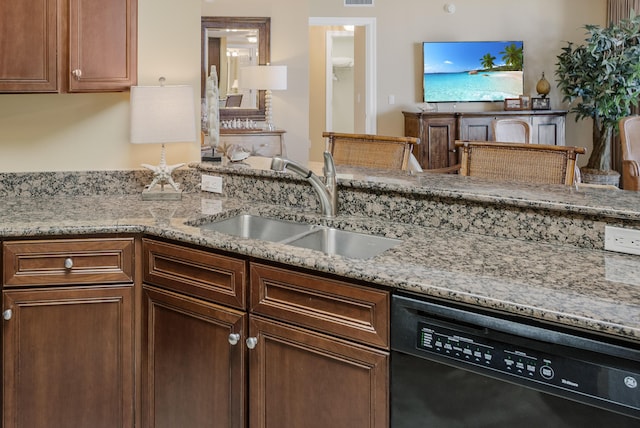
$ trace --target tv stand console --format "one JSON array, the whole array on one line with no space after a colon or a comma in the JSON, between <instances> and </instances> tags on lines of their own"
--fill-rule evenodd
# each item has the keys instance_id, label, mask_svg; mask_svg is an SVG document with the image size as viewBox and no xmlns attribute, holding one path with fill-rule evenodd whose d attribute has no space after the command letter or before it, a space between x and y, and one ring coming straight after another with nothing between
<instances>
[{"instance_id":1,"label":"tv stand console","mask_svg":"<svg viewBox=\"0 0 640 428\"><path fill-rule=\"evenodd\" d=\"M554 145L565 145L565 119L567 112L563 110L516 110L512 111L464 112L409 112L403 111L405 136L419 137L422 142L414 147L414 154L423 169L446 168L454 165L459 162L458 154L455 149L455 140L492 141L494 138L491 123L494 119L511 118L517 118L527 121L531 125L532 143Z\"/></svg>"}]
</instances>

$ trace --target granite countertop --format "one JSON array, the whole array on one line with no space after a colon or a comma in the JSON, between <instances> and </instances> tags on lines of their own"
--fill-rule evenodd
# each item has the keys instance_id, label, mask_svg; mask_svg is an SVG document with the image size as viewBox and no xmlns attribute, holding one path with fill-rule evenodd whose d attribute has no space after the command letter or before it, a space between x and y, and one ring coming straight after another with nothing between
<instances>
[{"instance_id":1,"label":"granite countertop","mask_svg":"<svg viewBox=\"0 0 640 428\"><path fill-rule=\"evenodd\" d=\"M520 183L503 183L472 177L463 177L453 174L429 173L427 169L422 173L400 173L393 171L341 166L337 166L338 177L341 187L346 188L380 190L406 193L415 196L443 197L452 199L538 209L553 210L560 212L640 221L640 192L614 190L581 184L575 186L547 185ZM275 174L269 170L270 158L251 157L242 163L222 167L218 164L210 163L197 164L197 167L204 172L224 172L269 178ZM317 174L322 176L322 162L309 162L309 168Z\"/></svg>"},{"instance_id":2,"label":"granite countertop","mask_svg":"<svg viewBox=\"0 0 640 428\"><path fill-rule=\"evenodd\" d=\"M362 260L349 259L276 243L237 238L202 229L198 225L205 221L244 212L322 224L324 220L316 213L200 193L185 194L182 201L161 203L140 200L140 195L20 197L2 197L0 208L0 238L107 233L143 233L259 258L456 301L621 338L640 344L640 257L602 251L474 234L445 229L424 227L381 220L339 215L329 225L357 231L364 231L402 239L401 244L372 259ZM488 189L485 195L479 192L477 197L494 197ZM616 215L625 217L626 210L617 208ZM433 184L430 191L439 191Z\"/></svg>"}]
</instances>

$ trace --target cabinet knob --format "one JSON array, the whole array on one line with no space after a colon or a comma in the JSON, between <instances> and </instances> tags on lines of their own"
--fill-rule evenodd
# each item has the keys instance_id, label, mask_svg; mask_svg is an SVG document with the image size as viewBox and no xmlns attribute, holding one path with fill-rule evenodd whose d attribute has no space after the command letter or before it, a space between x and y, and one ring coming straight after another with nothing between
<instances>
[{"instance_id":1,"label":"cabinet knob","mask_svg":"<svg viewBox=\"0 0 640 428\"><path fill-rule=\"evenodd\" d=\"M451 153L455 153L458 151L455 149L450 149L449 152Z\"/></svg>"},{"instance_id":2,"label":"cabinet knob","mask_svg":"<svg viewBox=\"0 0 640 428\"><path fill-rule=\"evenodd\" d=\"M73 261L70 257L65 259L64 264L65 269L69 270L73 268Z\"/></svg>"},{"instance_id":3,"label":"cabinet knob","mask_svg":"<svg viewBox=\"0 0 640 428\"><path fill-rule=\"evenodd\" d=\"M257 337L250 337L246 339L246 344L249 349L254 349L256 346L258 341Z\"/></svg>"},{"instance_id":4,"label":"cabinet knob","mask_svg":"<svg viewBox=\"0 0 640 428\"><path fill-rule=\"evenodd\" d=\"M3 311L2 315L4 320L9 320L11 319L13 314L11 309L6 309L8 310Z\"/></svg>"},{"instance_id":5,"label":"cabinet knob","mask_svg":"<svg viewBox=\"0 0 640 428\"><path fill-rule=\"evenodd\" d=\"M236 333L231 333L230 335L229 333L228 341L231 345L235 345L239 342L240 338L240 334Z\"/></svg>"},{"instance_id":6,"label":"cabinet knob","mask_svg":"<svg viewBox=\"0 0 640 428\"><path fill-rule=\"evenodd\" d=\"M71 72L72 74L76 80L79 80L82 75L82 71L79 69L75 69Z\"/></svg>"}]
</instances>

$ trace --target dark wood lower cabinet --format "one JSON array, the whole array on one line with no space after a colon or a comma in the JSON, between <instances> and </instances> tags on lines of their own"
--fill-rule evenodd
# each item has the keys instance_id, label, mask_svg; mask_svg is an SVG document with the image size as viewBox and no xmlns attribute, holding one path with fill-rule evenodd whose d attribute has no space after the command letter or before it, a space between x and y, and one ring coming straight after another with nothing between
<instances>
[{"instance_id":1,"label":"dark wood lower cabinet","mask_svg":"<svg viewBox=\"0 0 640 428\"><path fill-rule=\"evenodd\" d=\"M255 348L249 351L250 391L250 428L355 428L388 428L388 374L389 356L387 352L353 343L252 315L250 319L249 336L257 339Z\"/></svg>"},{"instance_id":2,"label":"dark wood lower cabinet","mask_svg":"<svg viewBox=\"0 0 640 428\"><path fill-rule=\"evenodd\" d=\"M245 363L246 347L244 343L247 315L243 312L157 288L145 285L143 291L143 329L142 340L143 398L143 427L166 428L244 427L246 410L246 372ZM239 334L239 339L235 345L230 344L230 334Z\"/></svg>"},{"instance_id":3,"label":"dark wood lower cabinet","mask_svg":"<svg viewBox=\"0 0 640 428\"><path fill-rule=\"evenodd\" d=\"M2 242L2 302L3 320L2 361L3 377L2 428L326 428L387 428L389 423L389 292L361 284L217 253L206 250L147 238L84 238Z\"/></svg>"},{"instance_id":4,"label":"dark wood lower cabinet","mask_svg":"<svg viewBox=\"0 0 640 428\"><path fill-rule=\"evenodd\" d=\"M132 312L133 290L132 285L59 289L5 290L2 294L5 313L3 332L3 428L15 428L89 427L94 428L134 427L134 348Z\"/></svg>"}]
</instances>

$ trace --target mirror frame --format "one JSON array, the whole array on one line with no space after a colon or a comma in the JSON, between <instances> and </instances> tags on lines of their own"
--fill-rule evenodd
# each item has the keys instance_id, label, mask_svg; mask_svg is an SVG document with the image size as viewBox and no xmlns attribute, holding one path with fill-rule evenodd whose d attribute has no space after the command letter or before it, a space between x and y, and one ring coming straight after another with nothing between
<instances>
[{"instance_id":1,"label":"mirror frame","mask_svg":"<svg viewBox=\"0 0 640 428\"><path fill-rule=\"evenodd\" d=\"M201 98L204 97L204 93L208 74L207 65L208 61L205 55L207 41L206 40L207 29L226 29L230 28L249 29L258 29L258 65L267 65L270 61L270 17L221 17L201 16ZM224 109L220 109L220 120L224 120L236 118L256 120L261 121L265 120L265 91L261 89L258 93L258 109L234 109L228 112Z\"/></svg>"}]
</instances>

